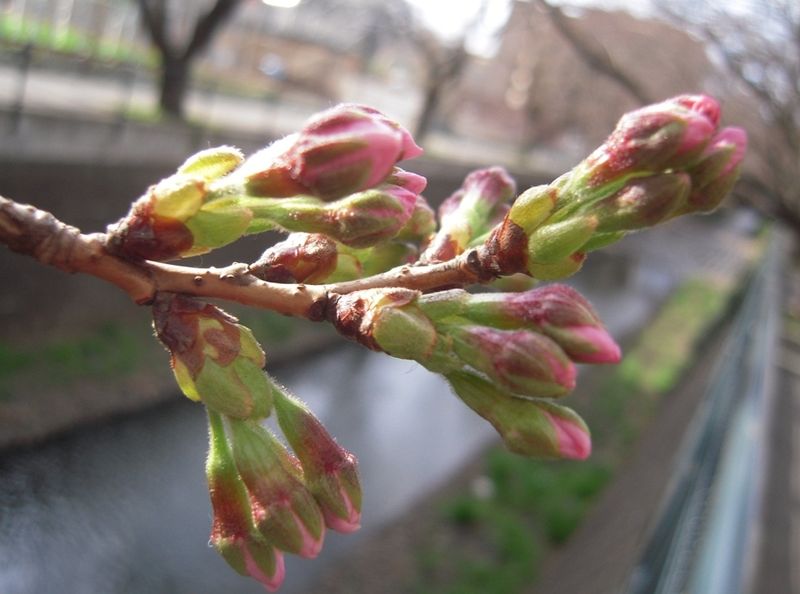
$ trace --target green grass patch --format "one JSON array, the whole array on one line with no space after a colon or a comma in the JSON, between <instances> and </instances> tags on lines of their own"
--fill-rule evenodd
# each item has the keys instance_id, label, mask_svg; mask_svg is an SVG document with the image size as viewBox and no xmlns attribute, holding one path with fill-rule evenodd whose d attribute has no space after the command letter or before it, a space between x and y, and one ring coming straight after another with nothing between
<instances>
[{"instance_id":1,"label":"green grass patch","mask_svg":"<svg viewBox=\"0 0 800 594\"><path fill-rule=\"evenodd\" d=\"M17 13L0 14L0 41L17 45L30 44L41 49L84 58L90 56L103 61L153 67L157 62L156 54L152 48L144 48L134 45L116 42L94 36L73 27L54 27L52 22L20 17Z\"/></svg>"},{"instance_id":2,"label":"green grass patch","mask_svg":"<svg viewBox=\"0 0 800 594\"><path fill-rule=\"evenodd\" d=\"M19 381L40 383L49 386L73 382L80 378L101 379L124 377L138 369L143 363L147 347L145 343L148 338L145 331L136 332L110 320L74 338L53 340L36 346L19 347L6 343L0 343L0 397L7 398L11 395L11 384Z\"/></svg>"}]
</instances>

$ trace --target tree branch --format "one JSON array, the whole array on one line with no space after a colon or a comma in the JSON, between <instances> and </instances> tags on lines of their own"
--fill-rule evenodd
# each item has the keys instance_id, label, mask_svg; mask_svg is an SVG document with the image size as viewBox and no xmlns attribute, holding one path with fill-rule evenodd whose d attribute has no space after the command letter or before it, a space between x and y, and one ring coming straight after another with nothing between
<instances>
[{"instance_id":1,"label":"tree branch","mask_svg":"<svg viewBox=\"0 0 800 594\"><path fill-rule=\"evenodd\" d=\"M651 99L640 84L615 64L602 46L585 36L569 24L561 9L544 0L536 0L536 4L549 16L553 25L589 67L617 83L641 104L652 103Z\"/></svg>"},{"instance_id":2,"label":"tree branch","mask_svg":"<svg viewBox=\"0 0 800 594\"><path fill-rule=\"evenodd\" d=\"M162 55L167 56L172 55L173 49L168 39L166 31L166 16L164 2L156 2L154 6L147 0L137 0L146 30L153 43L158 49Z\"/></svg>"},{"instance_id":3,"label":"tree branch","mask_svg":"<svg viewBox=\"0 0 800 594\"><path fill-rule=\"evenodd\" d=\"M192 36L183 53L183 59L186 60L190 59L197 53L203 50L210 41L215 31L232 13L238 4L240 0L217 0L212 8L199 19L196 25Z\"/></svg>"},{"instance_id":4,"label":"tree branch","mask_svg":"<svg viewBox=\"0 0 800 594\"><path fill-rule=\"evenodd\" d=\"M424 291L479 282L486 280L474 249L449 262L418 266L402 266L379 275L357 280L324 285L284 284L263 281L250 274L246 265L236 264L223 268L199 268L148 261L129 261L114 255L106 249L107 236L101 233L83 234L77 228L67 225L49 213L28 205L23 205L0 196L0 241L13 251L30 256L42 263L70 273L80 272L92 275L117 286L129 295L139 305L149 304L158 292L171 292L238 302L242 304L271 310L282 314L319 321L323 319L330 295L340 295L371 288L400 287Z\"/></svg>"}]
</instances>

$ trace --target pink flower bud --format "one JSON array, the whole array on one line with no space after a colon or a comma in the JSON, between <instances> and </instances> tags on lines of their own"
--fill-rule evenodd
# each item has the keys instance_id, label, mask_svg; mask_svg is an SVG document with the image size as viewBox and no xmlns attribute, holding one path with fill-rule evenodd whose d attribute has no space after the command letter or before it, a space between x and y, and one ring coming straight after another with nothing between
<instances>
[{"instance_id":1,"label":"pink flower bud","mask_svg":"<svg viewBox=\"0 0 800 594\"><path fill-rule=\"evenodd\" d=\"M597 233L637 230L655 225L668 219L677 214L686 203L691 185L690 176L684 173L664 173L631 180L618 192L594 204L589 210L598 220Z\"/></svg>"},{"instance_id":2,"label":"pink flower bud","mask_svg":"<svg viewBox=\"0 0 800 594\"><path fill-rule=\"evenodd\" d=\"M399 230L394 239L401 241L413 242L417 244L425 245L436 230L436 219L433 210L423 196L417 195L415 204L409 219L403 227Z\"/></svg>"},{"instance_id":3,"label":"pink flower bud","mask_svg":"<svg viewBox=\"0 0 800 594\"><path fill-rule=\"evenodd\" d=\"M699 161L688 170L692 181L693 189L697 190L706 186L718 178L730 173L738 167L742 160L747 146L747 136L745 131L740 128L725 128L716 135L703 152Z\"/></svg>"},{"instance_id":4,"label":"pink flower bud","mask_svg":"<svg viewBox=\"0 0 800 594\"><path fill-rule=\"evenodd\" d=\"M336 238L347 245L354 247L368 247L396 236L410 220L417 206L418 196L403 187L384 184L374 189L352 195L337 201L332 213L337 229Z\"/></svg>"},{"instance_id":5,"label":"pink flower bud","mask_svg":"<svg viewBox=\"0 0 800 594\"><path fill-rule=\"evenodd\" d=\"M561 407L543 411L544 415L550 423L555 433L560 455L564 458L582 460L587 459L591 452L591 438L586 426L581 419L574 415L570 409Z\"/></svg>"},{"instance_id":6,"label":"pink flower bud","mask_svg":"<svg viewBox=\"0 0 800 594\"><path fill-rule=\"evenodd\" d=\"M747 136L745 131L739 128L725 128L716 136L705 150L699 162L688 170L692 181L692 189L685 207L680 213L699 212L709 212L715 209L724 197L729 193L739 176L739 168L747 148Z\"/></svg>"},{"instance_id":7,"label":"pink flower bud","mask_svg":"<svg viewBox=\"0 0 800 594\"><path fill-rule=\"evenodd\" d=\"M427 180L424 176L395 167L391 175L386 179L384 183L398 186L406 189L415 194L421 194L425 189L427 185Z\"/></svg>"},{"instance_id":8,"label":"pink flower bud","mask_svg":"<svg viewBox=\"0 0 800 594\"><path fill-rule=\"evenodd\" d=\"M322 547L325 529L322 514L312 495L303 483L298 463L270 433L258 425L247 421L231 422L233 442L233 456L236 466L249 494L256 526L267 541L279 549L308 558L316 557Z\"/></svg>"},{"instance_id":9,"label":"pink flower bud","mask_svg":"<svg viewBox=\"0 0 800 594\"><path fill-rule=\"evenodd\" d=\"M466 177L460 189L451 195L439 208L441 227L421 257L421 262L447 261L457 256L465 251L473 239L486 233L492 226L491 222L496 220L498 211L506 211L506 203L515 195L516 183L501 166L475 170Z\"/></svg>"},{"instance_id":10,"label":"pink flower bud","mask_svg":"<svg viewBox=\"0 0 800 594\"><path fill-rule=\"evenodd\" d=\"M282 554L262 539L255 531L249 499L244 484L236 471L224 431L222 420L216 413L210 413L210 449L206 469L213 514L210 543L238 573L250 576L262 583L269 591L276 591L283 581L285 573Z\"/></svg>"},{"instance_id":11,"label":"pink flower bud","mask_svg":"<svg viewBox=\"0 0 800 594\"><path fill-rule=\"evenodd\" d=\"M502 329L519 329L524 328L543 333L556 342L573 361L584 363L617 363L620 359L620 349L608 333L589 302L575 290L564 284L552 284L519 293L487 293L472 295L459 315L475 323Z\"/></svg>"},{"instance_id":12,"label":"pink flower bud","mask_svg":"<svg viewBox=\"0 0 800 594\"><path fill-rule=\"evenodd\" d=\"M375 188L355 193L331 202L324 202L317 198L306 196L278 199L249 198L246 203L256 217L257 224L279 227L287 231L323 234L352 247L369 247L395 236L410 220L417 204L418 196L403 187L387 184L383 184Z\"/></svg>"},{"instance_id":13,"label":"pink flower bud","mask_svg":"<svg viewBox=\"0 0 800 594\"><path fill-rule=\"evenodd\" d=\"M719 105L713 98L702 95L684 95L627 113L622 117L614 131L602 146L589 156L579 168L581 180L587 174L586 183L593 188L604 185L621 176L637 171L657 171L669 168L687 167L694 161L711 139L716 129L719 117Z\"/></svg>"},{"instance_id":14,"label":"pink flower bud","mask_svg":"<svg viewBox=\"0 0 800 594\"><path fill-rule=\"evenodd\" d=\"M300 461L308 487L321 509L327 526L335 530L347 533L357 530L360 526L361 492L357 470L357 461L355 456L337 444L320 422L304 404L281 389L276 390L276 410L281 429Z\"/></svg>"},{"instance_id":15,"label":"pink flower bud","mask_svg":"<svg viewBox=\"0 0 800 594\"><path fill-rule=\"evenodd\" d=\"M324 281L336 268L338 252L336 242L325 235L302 233L291 233L285 241L274 245L264 252L257 262L249 266L249 272L265 281L284 283L312 283Z\"/></svg>"},{"instance_id":16,"label":"pink flower bud","mask_svg":"<svg viewBox=\"0 0 800 594\"><path fill-rule=\"evenodd\" d=\"M245 163L244 168L249 194L267 197L278 197L299 194L310 194L327 201L371 188L379 184L392 174L395 165L398 161L418 156L422 151L416 144L407 130L372 108L351 104L342 104L313 116L298 134L283 142L279 146L259 156L256 163Z\"/></svg>"},{"instance_id":17,"label":"pink flower bud","mask_svg":"<svg viewBox=\"0 0 800 594\"><path fill-rule=\"evenodd\" d=\"M514 394L535 397L548 397L564 395L574 389L576 374L575 367L558 345L547 337L527 330L501 330L480 326L455 326L441 331L452 337L455 354L467 365L482 372Z\"/></svg>"},{"instance_id":18,"label":"pink flower bud","mask_svg":"<svg viewBox=\"0 0 800 594\"><path fill-rule=\"evenodd\" d=\"M571 409L542 400L530 400L515 397L494 384L468 371L453 372L446 376L458 397L467 405L493 425L511 451L526 456L546 458L586 459L591 452L591 440L589 431L582 419Z\"/></svg>"}]
</instances>

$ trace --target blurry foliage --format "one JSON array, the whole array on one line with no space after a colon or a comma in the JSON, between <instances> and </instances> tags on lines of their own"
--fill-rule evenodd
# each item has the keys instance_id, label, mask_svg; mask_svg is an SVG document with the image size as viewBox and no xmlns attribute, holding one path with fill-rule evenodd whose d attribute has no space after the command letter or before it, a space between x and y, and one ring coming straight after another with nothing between
<instances>
[{"instance_id":1,"label":"blurry foliage","mask_svg":"<svg viewBox=\"0 0 800 594\"><path fill-rule=\"evenodd\" d=\"M92 36L72 27L55 27L53 23L27 18L12 13L0 14L0 41L18 45L31 45L39 49L49 50L82 58L88 57L104 61L141 66L153 67L155 61L155 52L134 46L112 42Z\"/></svg>"},{"instance_id":2,"label":"blurry foliage","mask_svg":"<svg viewBox=\"0 0 800 594\"><path fill-rule=\"evenodd\" d=\"M100 379L124 377L138 369L142 363L146 347L144 343L150 339L145 333L112 321L108 321L73 339L57 339L40 344L23 347L17 347L7 343L0 343L0 399L12 396L11 383L21 376L53 385L84 379Z\"/></svg>"}]
</instances>

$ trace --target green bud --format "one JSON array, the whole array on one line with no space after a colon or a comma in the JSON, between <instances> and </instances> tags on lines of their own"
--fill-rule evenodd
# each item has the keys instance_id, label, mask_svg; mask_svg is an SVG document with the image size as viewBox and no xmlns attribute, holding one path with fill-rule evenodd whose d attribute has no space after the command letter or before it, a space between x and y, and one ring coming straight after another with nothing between
<instances>
[{"instance_id":1,"label":"green bud","mask_svg":"<svg viewBox=\"0 0 800 594\"><path fill-rule=\"evenodd\" d=\"M178 169L178 173L199 177L207 181L215 180L226 175L238 167L245 160L242 153L238 148L227 146L221 146L200 151L187 159Z\"/></svg>"},{"instance_id":2,"label":"green bud","mask_svg":"<svg viewBox=\"0 0 800 594\"><path fill-rule=\"evenodd\" d=\"M275 401L278 420L282 431L300 460L306 482L322 511L327 527L342 532L348 533L360 528L361 490L357 470L357 462L353 454L339 446L305 404L290 395L283 389L277 387Z\"/></svg>"},{"instance_id":3,"label":"green bud","mask_svg":"<svg viewBox=\"0 0 800 594\"><path fill-rule=\"evenodd\" d=\"M588 242L582 246L581 250L586 253L598 250L613 244L625 237L627 233L623 231L619 231L617 232L610 232L604 233L596 232Z\"/></svg>"},{"instance_id":4,"label":"green bud","mask_svg":"<svg viewBox=\"0 0 800 594\"><path fill-rule=\"evenodd\" d=\"M685 204L691 187L690 179L687 174L679 173L675 174L658 174L630 181L619 191L613 195L594 204L590 210L597 218L599 222L597 230L602 233L636 230L654 225L667 219Z\"/></svg>"},{"instance_id":5,"label":"green bud","mask_svg":"<svg viewBox=\"0 0 800 594\"><path fill-rule=\"evenodd\" d=\"M363 278L384 272L394 267L413 262L418 254L418 249L412 244L393 239L369 248L354 248L341 244L337 244L337 258L334 270L325 278L326 282L333 283Z\"/></svg>"},{"instance_id":6,"label":"green bud","mask_svg":"<svg viewBox=\"0 0 800 594\"><path fill-rule=\"evenodd\" d=\"M161 217L169 218L181 221L185 221L196 213L201 207L206 195L205 184L202 179L185 175L173 175L163 180L150 190L150 194L154 214Z\"/></svg>"},{"instance_id":7,"label":"green bud","mask_svg":"<svg viewBox=\"0 0 800 594\"><path fill-rule=\"evenodd\" d=\"M384 306L376 311L372 325L372 337L379 346L381 350L397 358L410 359L423 362L429 358L437 342L437 332L429 318L415 305L407 305L402 307Z\"/></svg>"},{"instance_id":8,"label":"green bud","mask_svg":"<svg viewBox=\"0 0 800 594\"><path fill-rule=\"evenodd\" d=\"M262 371L266 357L249 329L238 324L236 318L211 305L187 296L159 292L153 305L154 325L158 337L171 354L171 365L178 384L185 395L194 401L202 401L211 409L235 418L262 418L269 415L272 403L272 388Z\"/></svg>"},{"instance_id":9,"label":"green bud","mask_svg":"<svg viewBox=\"0 0 800 594\"><path fill-rule=\"evenodd\" d=\"M434 212L423 196L418 195L410 217L404 226L400 229L395 237L396 240L411 242L418 244L425 244L436 231L436 218Z\"/></svg>"},{"instance_id":10,"label":"green bud","mask_svg":"<svg viewBox=\"0 0 800 594\"><path fill-rule=\"evenodd\" d=\"M417 303L422 312L437 325L443 323L458 320L462 315L473 298L468 292L462 289L453 289L446 291L438 291L422 295L417 299Z\"/></svg>"},{"instance_id":11,"label":"green bud","mask_svg":"<svg viewBox=\"0 0 800 594\"><path fill-rule=\"evenodd\" d=\"M322 514L312 495L303 483L298 464L270 432L251 421L231 421L233 456L238 471L248 491L257 528L268 542L279 549L309 558L315 557L321 549L324 538L325 528Z\"/></svg>"},{"instance_id":12,"label":"green bud","mask_svg":"<svg viewBox=\"0 0 800 594\"><path fill-rule=\"evenodd\" d=\"M576 368L556 342L545 336L528 330L502 330L481 326L454 326L442 331L452 338L454 351L463 363L485 374L491 379L514 394L533 397L549 397L562 396L575 388Z\"/></svg>"},{"instance_id":13,"label":"green bud","mask_svg":"<svg viewBox=\"0 0 800 594\"><path fill-rule=\"evenodd\" d=\"M269 591L275 591L281 584L285 574L282 554L258 535L253 524L251 507L245 486L236 469L224 431L224 425L218 414L209 411L210 439L210 448L206 466L206 471L213 514L212 528L209 542L235 571L243 575L252 577L261 582Z\"/></svg>"},{"instance_id":14,"label":"green bud","mask_svg":"<svg viewBox=\"0 0 800 594\"><path fill-rule=\"evenodd\" d=\"M528 245L528 255L530 260L539 264L557 264L578 251L592 236L599 222L592 216L584 216L571 218L562 222L542 226L529 236Z\"/></svg>"},{"instance_id":15,"label":"green bud","mask_svg":"<svg viewBox=\"0 0 800 594\"><path fill-rule=\"evenodd\" d=\"M490 422L502 437L505 444L511 451L526 456L546 458L586 459L591 451L591 441L588 429L582 419L571 409L545 401L516 398L492 383L470 372L463 371L451 373L446 376L457 396L478 414Z\"/></svg>"},{"instance_id":16,"label":"green bud","mask_svg":"<svg viewBox=\"0 0 800 594\"><path fill-rule=\"evenodd\" d=\"M583 252L576 252L571 255L557 262L551 263L541 263L530 260L527 264L528 273L534 278L543 281L557 280L569 277L579 271L583 264L587 255Z\"/></svg>"},{"instance_id":17,"label":"green bud","mask_svg":"<svg viewBox=\"0 0 800 594\"><path fill-rule=\"evenodd\" d=\"M532 234L552 213L556 203L558 191L554 186L540 185L528 189L515 200L508 215L510 220L522 228L528 236Z\"/></svg>"}]
</instances>

